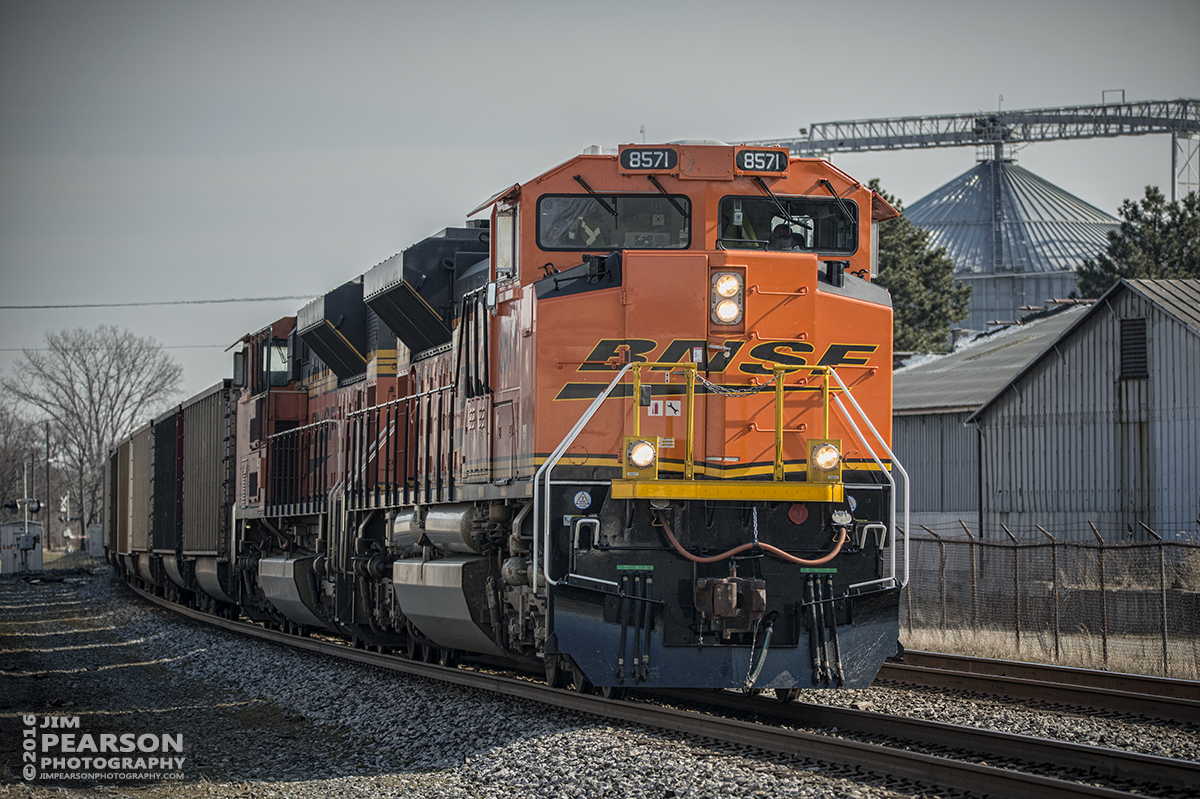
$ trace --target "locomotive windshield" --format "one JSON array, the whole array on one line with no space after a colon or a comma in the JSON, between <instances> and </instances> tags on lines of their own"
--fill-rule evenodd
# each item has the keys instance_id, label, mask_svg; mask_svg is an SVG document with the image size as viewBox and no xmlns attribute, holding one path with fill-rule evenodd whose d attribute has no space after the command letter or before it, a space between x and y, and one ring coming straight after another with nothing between
<instances>
[{"instance_id":1,"label":"locomotive windshield","mask_svg":"<svg viewBox=\"0 0 1200 799\"><path fill-rule=\"evenodd\" d=\"M857 215L857 205L851 201L817 198L778 195L774 197L724 197L719 204L720 230L719 246L724 249L763 249L845 254L853 253L857 248L856 224L846 213Z\"/></svg>"},{"instance_id":2,"label":"locomotive windshield","mask_svg":"<svg viewBox=\"0 0 1200 799\"><path fill-rule=\"evenodd\" d=\"M622 249L686 249L690 242L690 202L686 196L589 194L571 195L545 195L538 200L538 246L545 250L577 250L596 251Z\"/></svg>"},{"instance_id":3,"label":"locomotive windshield","mask_svg":"<svg viewBox=\"0 0 1200 799\"><path fill-rule=\"evenodd\" d=\"M264 344L264 360L269 364L270 378L270 385L275 387L288 385L290 375L289 352L286 339L275 338L272 344Z\"/></svg>"}]
</instances>

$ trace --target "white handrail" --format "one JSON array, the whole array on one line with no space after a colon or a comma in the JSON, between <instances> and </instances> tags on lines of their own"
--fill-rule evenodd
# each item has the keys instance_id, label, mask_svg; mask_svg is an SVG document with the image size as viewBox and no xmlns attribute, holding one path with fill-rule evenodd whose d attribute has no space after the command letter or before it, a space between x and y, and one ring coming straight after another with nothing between
<instances>
[{"instance_id":1,"label":"white handrail","mask_svg":"<svg viewBox=\"0 0 1200 799\"><path fill-rule=\"evenodd\" d=\"M548 585L559 584L550 577L550 526L549 522L550 506L550 474L552 470L602 404L611 394L618 383L635 363L626 363L609 384L595 399L563 440L535 473L533 484L534 529L533 544L533 563L538 563L538 539L544 535L544 545L542 555L543 573ZM534 568L532 587L535 594L538 587L537 568ZM539 504L539 489L541 480L545 481L544 495Z\"/></svg>"},{"instance_id":2,"label":"white handrail","mask_svg":"<svg viewBox=\"0 0 1200 799\"><path fill-rule=\"evenodd\" d=\"M595 398L581 417L535 473L533 484L533 563L538 563L541 548L542 573L548 585L559 584L550 576L550 477L552 470L634 363L623 366L606 388ZM833 367L828 371L838 383L860 417L891 459L892 463L904 478L904 578L899 587L906 585L909 578L909 542L910 480L907 472ZM839 397L833 397L848 422L891 486L890 519L893 537L891 549L891 581L896 584L895 537L897 531L896 482L860 429ZM532 585L534 592L538 587L538 574L535 568Z\"/></svg>"},{"instance_id":3,"label":"white handrail","mask_svg":"<svg viewBox=\"0 0 1200 799\"><path fill-rule=\"evenodd\" d=\"M889 518L891 529L895 531L896 507L896 482L865 438L839 398L835 397L834 401L841 410L844 420L851 426L859 441L867 450L891 486ZM894 586L896 582L895 539L893 532L893 544L890 548L890 576L882 580L871 582L891 582ZM857 588L870 583L862 583L848 586L848 588Z\"/></svg>"},{"instance_id":4,"label":"white handrail","mask_svg":"<svg viewBox=\"0 0 1200 799\"><path fill-rule=\"evenodd\" d=\"M903 532L905 541L904 554L904 578L897 587L904 587L908 582L910 574L909 546L910 500L910 479L908 473L852 394L835 369L829 368L830 372L843 390L843 395L849 399L856 411L891 459L892 463L902 476L904 481L904 523ZM896 574L895 561L895 536L897 532L896 515L896 483L889 470L884 468L873 448L866 440L838 396L833 398L843 412L844 417L854 430L860 441L866 448L892 486L891 507L891 523L893 535L893 544L891 548L891 567L893 580Z\"/></svg>"}]
</instances>

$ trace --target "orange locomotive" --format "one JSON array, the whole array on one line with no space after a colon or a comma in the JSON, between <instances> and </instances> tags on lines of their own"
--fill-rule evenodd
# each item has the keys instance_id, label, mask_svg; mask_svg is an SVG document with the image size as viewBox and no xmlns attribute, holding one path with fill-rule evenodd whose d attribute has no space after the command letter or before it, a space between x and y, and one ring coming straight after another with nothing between
<instances>
[{"instance_id":1,"label":"orange locomotive","mask_svg":"<svg viewBox=\"0 0 1200 799\"><path fill-rule=\"evenodd\" d=\"M782 699L810 686L864 687L896 648L898 595L907 561L906 542L897 539L896 486L902 471L890 455L892 315L889 294L874 284L876 224L897 214L882 198L824 160L790 158L784 149L680 143L582 155L488 200L489 218L427 239L253 336L238 355L234 524L223 552L199 569L219 590L185 586L266 623L333 630L370 646L399 647L429 660L479 654L544 665L549 682L612 694L636 686L772 687Z\"/></svg>"}]
</instances>

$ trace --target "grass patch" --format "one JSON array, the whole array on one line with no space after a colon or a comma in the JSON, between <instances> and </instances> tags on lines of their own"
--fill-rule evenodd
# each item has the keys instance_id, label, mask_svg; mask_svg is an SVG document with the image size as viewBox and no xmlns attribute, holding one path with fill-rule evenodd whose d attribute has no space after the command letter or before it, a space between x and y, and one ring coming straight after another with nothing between
<instances>
[{"instance_id":1,"label":"grass patch","mask_svg":"<svg viewBox=\"0 0 1200 799\"><path fill-rule=\"evenodd\" d=\"M43 571L82 568L95 568L103 565L104 560L89 555L85 552L75 551L68 553L64 550L53 551L43 550Z\"/></svg>"},{"instance_id":2,"label":"grass patch","mask_svg":"<svg viewBox=\"0 0 1200 799\"><path fill-rule=\"evenodd\" d=\"M1085 630L1059 633L1057 659L1053 632L1032 631L1021 634L1019 646L1014 632L1002 630L940 629L916 627L901 634L905 648L988 658L1035 662L1134 674L1144 674L1190 680L1200 680L1200 639L1193 638L1169 640L1167 650L1169 668L1164 675L1162 666L1163 654L1161 636L1108 635L1107 657L1104 642L1100 634Z\"/></svg>"}]
</instances>

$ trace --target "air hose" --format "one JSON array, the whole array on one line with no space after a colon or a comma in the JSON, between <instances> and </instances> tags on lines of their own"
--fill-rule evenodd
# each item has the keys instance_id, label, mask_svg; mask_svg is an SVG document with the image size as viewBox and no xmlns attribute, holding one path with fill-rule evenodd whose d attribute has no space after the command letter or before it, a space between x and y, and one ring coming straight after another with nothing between
<instances>
[{"instance_id":1,"label":"air hose","mask_svg":"<svg viewBox=\"0 0 1200 799\"><path fill-rule=\"evenodd\" d=\"M768 651L773 630L773 625L777 614L773 613L767 617L767 625L762 648L756 665L754 662L753 653L753 640L751 647L751 668L743 685L743 689L748 692L752 689L758 678L765 662ZM753 637L757 640L757 634Z\"/></svg>"},{"instance_id":2,"label":"air hose","mask_svg":"<svg viewBox=\"0 0 1200 799\"><path fill-rule=\"evenodd\" d=\"M846 526L839 527L839 534L833 550L821 558L809 560L796 557L777 547L764 543L749 543L741 545L718 555L707 557L694 555L683 548L674 535L670 525L660 512L657 516L667 537L672 545L680 555L689 560L698 563L712 563L722 561L742 552L756 547L766 551L783 560L804 566L818 566L827 563L837 556L845 542L847 537Z\"/></svg>"}]
</instances>

